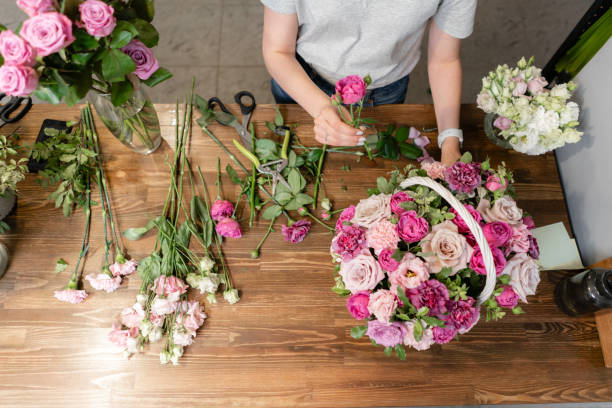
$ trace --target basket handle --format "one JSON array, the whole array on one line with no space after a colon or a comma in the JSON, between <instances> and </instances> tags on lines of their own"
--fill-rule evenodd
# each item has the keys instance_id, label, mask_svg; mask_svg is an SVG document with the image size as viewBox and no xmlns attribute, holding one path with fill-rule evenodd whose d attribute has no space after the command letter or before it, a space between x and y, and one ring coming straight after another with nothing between
<instances>
[{"instance_id":1,"label":"basket handle","mask_svg":"<svg viewBox=\"0 0 612 408\"><path fill-rule=\"evenodd\" d=\"M481 227L464 206L451 192L442 185L428 177L412 177L403 181L399 186L403 189L415 185L425 186L435 191L452 206L466 223L476 240L482 254L485 267L487 273L485 286L477 299L477 304L479 305L486 301L494 292L497 277L496 270L492 253Z\"/></svg>"}]
</instances>

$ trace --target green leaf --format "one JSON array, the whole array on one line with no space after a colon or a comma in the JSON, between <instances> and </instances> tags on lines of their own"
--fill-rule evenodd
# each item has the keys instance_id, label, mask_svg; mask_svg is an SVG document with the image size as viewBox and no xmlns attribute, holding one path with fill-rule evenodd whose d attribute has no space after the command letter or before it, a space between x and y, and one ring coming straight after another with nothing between
<instances>
[{"instance_id":1,"label":"green leaf","mask_svg":"<svg viewBox=\"0 0 612 408\"><path fill-rule=\"evenodd\" d=\"M144 227L138 228L130 228L123 232L123 235L129 240L137 240L141 238L149 231L158 224L163 217L159 216L150 220Z\"/></svg>"},{"instance_id":2,"label":"green leaf","mask_svg":"<svg viewBox=\"0 0 612 408\"><path fill-rule=\"evenodd\" d=\"M278 147L276 143L269 139L261 138L256 140L255 146L256 154L260 160L265 161L270 161L279 159Z\"/></svg>"},{"instance_id":3,"label":"green leaf","mask_svg":"<svg viewBox=\"0 0 612 408\"><path fill-rule=\"evenodd\" d=\"M68 264L66 261L61 258L57 260L54 273L57 274L61 273L62 272L67 268Z\"/></svg>"},{"instance_id":4,"label":"green leaf","mask_svg":"<svg viewBox=\"0 0 612 408\"><path fill-rule=\"evenodd\" d=\"M160 66L147 80L142 81L146 86L153 87L173 77L172 73L166 69Z\"/></svg>"},{"instance_id":5,"label":"green leaf","mask_svg":"<svg viewBox=\"0 0 612 408\"><path fill-rule=\"evenodd\" d=\"M408 321L412 319L411 317L403 313L399 313L395 316L401 320Z\"/></svg>"},{"instance_id":6,"label":"green leaf","mask_svg":"<svg viewBox=\"0 0 612 408\"><path fill-rule=\"evenodd\" d=\"M512 313L516 315L520 314L524 314L525 313L521 307L519 306L517 306L512 309Z\"/></svg>"},{"instance_id":7,"label":"green leaf","mask_svg":"<svg viewBox=\"0 0 612 408\"><path fill-rule=\"evenodd\" d=\"M63 96L63 94L60 89L60 87L56 84L49 84L43 85L39 83L37 88L34 93L36 97L42 100L50 103L56 105L60 103Z\"/></svg>"},{"instance_id":8,"label":"green leaf","mask_svg":"<svg viewBox=\"0 0 612 408\"><path fill-rule=\"evenodd\" d=\"M275 111L276 109L277 114L274 119L274 124L278 127L284 126L284 119L281 113L278 108L278 106L274 106Z\"/></svg>"},{"instance_id":9,"label":"green leaf","mask_svg":"<svg viewBox=\"0 0 612 408\"><path fill-rule=\"evenodd\" d=\"M385 177L378 177L377 180L377 187L380 192L381 193L386 194L390 194L393 192L393 188L391 184L392 183L389 183Z\"/></svg>"},{"instance_id":10,"label":"green leaf","mask_svg":"<svg viewBox=\"0 0 612 408\"><path fill-rule=\"evenodd\" d=\"M136 19L132 21L132 22L138 33L137 37L143 44L149 48L152 48L158 45L159 39L159 33L153 25L146 21L142 19Z\"/></svg>"},{"instance_id":11,"label":"green leaf","mask_svg":"<svg viewBox=\"0 0 612 408\"><path fill-rule=\"evenodd\" d=\"M498 276L498 281L504 285L508 285L510 281L510 275L505 274Z\"/></svg>"},{"instance_id":12,"label":"green leaf","mask_svg":"<svg viewBox=\"0 0 612 408\"><path fill-rule=\"evenodd\" d=\"M262 215L262 219L271 221L271 220L275 219L282 214L282 207L278 205L269 205L264 211Z\"/></svg>"},{"instance_id":13,"label":"green leaf","mask_svg":"<svg viewBox=\"0 0 612 408\"><path fill-rule=\"evenodd\" d=\"M76 52L96 50L99 46L99 41L95 39L96 38L90 35L83 29L78 29L74 31L75 41L71 44L71 48Z\"/></svg>"},{"instance_id":14,"label":"green leaf","mask_svg":"<svg viewBox=\"0 0 612 408\"><path fill-rule=\"evenodd\" d=\"M450 267L443 267L440 272L439 272L435 275L438 280L447 279L452 273L452 268Z\"/></svg>"},{"instance_id":15,"label":"green leaf","mask_svg":"<svg viewBox=\"0 0 612 408\"><path fill-rule=\"evenodd\" d=\"M429 311L429 308L425 306L423 306L417 310L417 317L421 317L426 316Z\"/></svg>"},{"instance_id":16,"label":"green leaf","mask_svg":"<svg viewBox=\"0 0 612 408\"><path fill-rule=\"evenodd\" d=\"M399 147L400 149L401 154L405 157L412 160L416 159L422 156L423 154L423 150L419 147L412 144L404 143L400 143Z\"/></svg>"},{"instance_id":17,"label":"green leaf","mask_svg":"<svg viewBox=\"0 0 612 408\"><path fill-rule=\"evenodd\" d=\"M408 307L412 310L414 310L413 313L416 313L416 310L410 301L407 297L404 290L401 286L398 286L397 291L398 296L400 300L404 305L404 307Z\"/></svg>"},{"instance_id":18,"label":"green leaf","mask_svg":"<svg viewBox=\"0 0 612 408\"><path fill-rule=\"evenodd\" d=\"M403 142L407 140L409 136L410 131L411 130L407 127L402 126L397 129L395 135L395 139L400 142Z\"/></svg>"},{"instance_id":19,"label":"green leaf","mask_svg":"<svg viewBox=\"0 0 612 408\"><path fill-rule=\"evenodd\" d=\"M120 82L125 80L125 76L134 71L136 68L134 61L128 55L117 49L110 49L103 52L101 60L102 74L105 80L112 82Z\"/></svg>"},{"instance_id":20,"label":"green leaf","mask_svg":"<svg viewBox=\"0 0 612 408\"><path fill-rule=\"evenodd\" d=\"M423 316L422 319L428 325L432 327L445 327L445 322L437 318L430 316Z\"/></svg>"},{"instance_id":21,"label":"green leaf","mask_svg":"<svg viewBox=\"0 0 612 408\"><path fill-rule=\"evenodd\" d=\"M124 47L129 44L134 37L139 34L139 32L134 25L129 22L124 20L119 20L117 24L111 35L111 40L109 46L113 49L118 49Z\"/></svg>"},{"instance_id":22,"label":"green leaf","mask_svg":"<svg viewBox=\"0 0 612 408\"><path fill-rule=\"evenodd\" d=\"M414 335L416 341L421 341L423 334L423 327L420 320L418 319L417 319L413 321Z\"/></svg>"},{"instance_id":23,"label":"green leaf","mask_svg":"<svg viewBox=\"0 0 612 408\"><path fill-rule=\"evenodd\" d=\"M392 353L393 349L390 347L385 347L384 352L387 357L390 357Z\"/></svg>"},{"instance_id":24,"label":"green leaf","mask_svg":"<svg viewBox=\"0 0 612 408\"><path fill-rule=\"evenodd\" d=\"M293 197L291 193L277 189L277 191L275 195L275 198L278 203L282 205L286 205L289 201L291 201Z\"/></svg>"},{"instance_id":25,"label":"green leaf","mask_svg":"<svg viewBox=\"0 0 612 408\"><path fill-rule=\"evenodd\" d=\"M239 177L237 173L230 164L227 164L226 168L226 172L230 179L234 184L241 185L242 181Z\"/></svg>"},{"instance_id":26,"label":"green leaf","mask_svg":"<svg viewBox=\"0 0 612 408\"><path fill-rule=\"evenodd\" d=\"M460 161L466 163L471 163L473 160L472 154L468 151L469 152L466 152L461 156Z\"/></svg>"},{"instance_id":27,"label":"green leaf","mask_svg":"<svg viewBox=\"0 0 612 408\"><path fill-rule=\"evenodd\" d=\"M289 211L294 211L299 209L299 208L303 206L294 198L293 198L285 205L285 209Z\"/></svg>"},{"instance_id":28,"label":"green leaf","mask_svg":"<svg viewBox=\"0 0 612 408\"><path fill-rule=\"evenodd\" d=\"M395 346L395 353L397 357L401 360L405 360L406 358L406 352L404 348L401 344L399 344Z\"/></svg>"},{"instance_id":29,"label":"green leaf","mask_svg":"<svg viewBox=\"0 0 612 408\"><path fill-rule=\"evenodd\" d=\"M133 85L131 81L126 79L126 80L120 82L116 82L111 85L111 101L114 106L120 106L126 103L134 93L134 89Z\"/></svg>"},{"instance_id":30,"label":"green leaf","mask_svg":"<svg viewBox=\"0 0 612 408\"><path fill-rule=\"evenodd\" d=\"M7 30L7 27L1 24L0 25L0 32Z\"/></svg>"},{"instance_id":31,"label":"green leaf","mask_svg":"<svg viewBox=\"0 0 612 408\"><path fill-rule=\"evenodd\" d=\"M138 264L137 268L137 272L144 284L148 284L152 283L155 279L161 275L161 259L156 253L150 256L141 260Z\"/></svg>"},{"instance_id":32,"label":"green leaf","mask_svg":"<svg viewBox=\"0 0 612 408\"><path fill-rule=\"evenodd\" d=\"M139 17L149 22L153 21L155 15L154 4L154 0L133 0L131 4L134 10Z\"/></svg>"},{"instance_id":33,"label":"green leaf","mask_svg":"<svg viewBox=\"0 0 612 408\"><path fill-rule=\"evenodd\" d=\"M308 195L303 193L298 193L295 198L298 203L302 206L305 206L310 204L313 202L313 198L312 197Z\"/></svg>"},{"instance_id":34,"label":"green leaf","mask_svg":"<svg viewBox=\"0 0 612 408\"><path fill-rule=\"evenodd\" d=\"M297 157L296 153L292 150L289 152L288 159L288 167L293 168L295 168L296 167Z\"/></svg>"},{"instance_id":35,"label":"green leaf","mask_svg":"<svg viewBox=\"0 0 612 408\"><path fill-rule=\"evenodd\" d=\"M297 194L302 191L306 184L306 180L304 178L301 174L299 170L294 168L289 171L287 182L291 187L293 194Z\"/></svg>"},{"instance_id":36,"label":"green leaf","mask_svg":"<svg viewBox=\"0 0 612 408\"><path fill-rule=\"evenodd\" d=\"M81 53L75 53L71 55L72 63L74 64L81 67L85 67L89 62L94 55L94 53L90 52L83 52Z\"/></svg>"},{"instance_id":37,"label":"green leaf","mask_svg":"<svg viewBox=\"0 0 612 408\"><path fill-rule=\"evenodd\" d=\"M356 339L363 337L367 331L367 326L355 326L357 327L353 327L350 332L351 337L355 338Z\"/></svg>"}]
</instances>

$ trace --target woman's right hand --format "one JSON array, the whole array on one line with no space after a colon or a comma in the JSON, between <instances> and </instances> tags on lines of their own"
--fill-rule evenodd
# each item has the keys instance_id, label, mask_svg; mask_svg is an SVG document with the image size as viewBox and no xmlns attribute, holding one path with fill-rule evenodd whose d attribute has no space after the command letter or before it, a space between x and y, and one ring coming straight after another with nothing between
<instances>
[{"instance_id":1,"label":"woman's right hand","mask_svg":"<svg viewBox=\"0 0 612 408\"><path fill-rule=\"evenodd\" d=\"M314 119L314 125L315 139L322 144L338 146L355 146L363 142L363 131L352 127L345 123L341 118L336 107L330 104L321 109L318 114ZM349 118L349 114L344 107L342 107L345 117Z\"/></svg>"}]
</instances>

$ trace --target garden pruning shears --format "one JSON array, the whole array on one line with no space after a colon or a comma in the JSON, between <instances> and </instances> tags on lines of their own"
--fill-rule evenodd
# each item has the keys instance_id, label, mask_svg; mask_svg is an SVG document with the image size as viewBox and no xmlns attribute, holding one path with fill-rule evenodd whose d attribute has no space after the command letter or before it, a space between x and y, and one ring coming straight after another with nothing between
<instances>
[{"instance_id":1,"label":"garden pruning shears","mask_svg":"<svg viewBox=\"0 0 612 408\"><path fill-rule=\"evenodd\" d=\"M29 97L9 97L8 101L0 105L0 127L1 127L8 123L13 123L18 121L23 118L30 109L32 105L32 99ZM7 96L5 93L0 93L0 102L3 102ZM11 115L18 110L20 111L11 117Z\"/></svg>"},{"instance_id":2,"label":"garden pruning shears","mask_svg":"<svg viewBox=\"0 0 612 408\"><path fill-rule=\"evenodd\" d=\"M215 104L220 108L222 112L215 112L215 119L222 125L234 127L242 142L247 148L248 150L252 150L251 134L248 130L248 127L252 114L256 107L256 102L253 94L247 91L241 91L234 95L235 102L239 105L242 115L242 121L240 124L236 117L232 115L223 103L218 97L213 97L208 100L208 107L213 111ZM246 97L247 102L243 102Z\"/></svg>"}]
</instances>

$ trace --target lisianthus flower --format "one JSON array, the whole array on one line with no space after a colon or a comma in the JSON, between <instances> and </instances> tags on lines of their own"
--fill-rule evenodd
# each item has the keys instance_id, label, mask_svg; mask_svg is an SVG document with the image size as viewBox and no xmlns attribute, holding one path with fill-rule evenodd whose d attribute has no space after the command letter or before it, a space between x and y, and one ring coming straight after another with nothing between
<instances>
[{"instance_id":1,"label":"lisianthus flower","mask_svg":"<svg viewBox=\"0 0 612 408\"><path fill-rule=\"evenodd\" d=\"M350 296L347 300L347 308L353 317L359 320L362 320L370 316L371 313L369 312L368 307L370 295L370 291L362 291L354 294Z\"/></svg>"},{"instance_id":2,"label":"lisianthus flower","mask_svg":"<svg viewBox=\"0 0 612 408\"><path fill-rule=\"evenodd\" d=\"M424 329L423 331L421 340L417 341L414 335L414 321L408 321L403 324L406 328L406 334L404 338L404 345L411 347L418 351L423 351L429 349L435 342L433 333L433 329L429 327Z\"/></svg>"},{"instance_id":3,"label":"lisianthus flower","mask_svg":"<svg viewBox=\"0 0 612 408\"><path fill-rule=\"evenodd\" d=\"M496 296L496 300L499 306L506 308L510 308L511 309L517 306L519 298L515 291L513 290L511 286L507 285L503 287L503 291L500 294Z\"/></svg>"}]
</instances>

